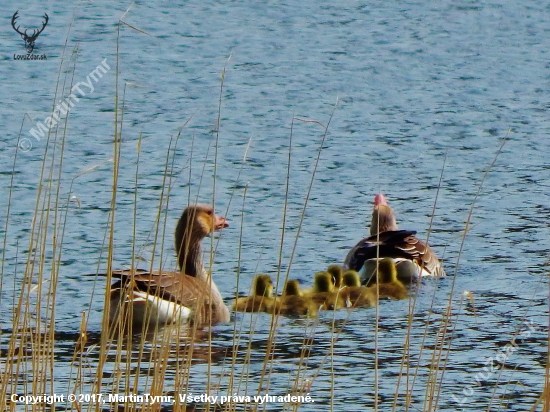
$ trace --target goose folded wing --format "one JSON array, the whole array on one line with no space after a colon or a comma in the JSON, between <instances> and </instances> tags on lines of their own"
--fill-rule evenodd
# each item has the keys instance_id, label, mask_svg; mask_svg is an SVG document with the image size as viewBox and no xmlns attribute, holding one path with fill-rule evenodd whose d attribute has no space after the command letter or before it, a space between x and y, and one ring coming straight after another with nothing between
<instances>
[{"instance_id":1,"label":"goose folded wing","mask_svg":"<svg viewBox=\"0 0 550 412\"><path fill-rule=\"evenodd\" d=\"M133 282L135 289L189 307L196 307L198 302L199 297L207 302L211 288L207 283L200 279L177 272L164 272L149 271L137 269L138 270L123 270L113 271L113 277L121 279L113 285L112 288L120 288Z\"/></svg>"},{"instance_id":2,"label":"goose folded wing","mask_svg":"<svg viewBox=\"0 0 550 412\"><path fill-rule=\"evenodd\" d=\"M427 243L423 242L414 236L409 236L404 239L403 244L395 245L398 247L407 252L418 265L432 275L439 276L446 276L445 272L440 262L435 253Z\"/></svg>"},{"instance_id":3,"label":"goose folded wing","mask_svg":"<svg viewBox=\"0 0 550 412\"><path fill-rule=\"evenodd\" d=\"M424 249L420 250L416 247L426 246L415 237L416 231L401 230L389 231L367 237L357 243L350 251L346 257L344 263L345 267L353 270L360 271L366 260L382 257L402 258L411 260L420 258L424 252Z\"/></svg>"}]
</instances>

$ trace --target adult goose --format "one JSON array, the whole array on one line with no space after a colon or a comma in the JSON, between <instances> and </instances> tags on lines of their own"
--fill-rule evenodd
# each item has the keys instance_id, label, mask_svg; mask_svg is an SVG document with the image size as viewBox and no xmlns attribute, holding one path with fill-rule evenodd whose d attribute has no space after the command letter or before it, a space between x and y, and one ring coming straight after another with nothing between
<instances>
[{"instance_id":1,"label":"adult goose","mask_svg":"<svg viewBox=\"0 0 550 412\"><path fill-rule=\"evenodd\" d=\"M392 258L396 266L398 279L407 284L414 282L421 276L446 276L442 265L430 246L416 237L416 231L399 230L393 209L388 205L386 198L382 193L375 196L370 229L370 236L359 241L350 251L346 257L344 263L345 268L359 271L363 283L369 284L375 281L375 275L380 258Z\"/></svg>"},{"instance_id":2,"label":"adult goose","mask_svg":"<svg viewBox=\"0 0 550 412\"><path fill-rule=\"evenodd\" d=\"M211 325L230 321L229 310L225 304L216 285L203 265L201 242L203 238L217 230L228 227L227 220L215 214L213 208L207 205L194 205L186 208L179 219L175 233L175 247L180 271L117 270L112 272L112 277L120 279L111 286L110 307L109 313L111 325L119 324L126 328L131 325L133 332L153 331L157 328L173 323L183 323L191 320L199 326Z\"/></svg>"}]
</instances>

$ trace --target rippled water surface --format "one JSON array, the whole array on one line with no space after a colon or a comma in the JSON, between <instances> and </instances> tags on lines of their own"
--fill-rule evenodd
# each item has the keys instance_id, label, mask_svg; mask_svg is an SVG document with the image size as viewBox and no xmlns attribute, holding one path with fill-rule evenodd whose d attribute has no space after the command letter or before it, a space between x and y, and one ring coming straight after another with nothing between
<instances>
[{"instance_id":1,"label":"rippled water surface","mask_svg":"<svg viewBox=\"0 0 550 412\"><path fill-rule=\"evenodd\" d=\"M277 273L285 196L288 200L281 269L287 270L324 131L328 127L289 274L307 285L315 272L343 259L349 248L366 233L374 193L385 192L403 228L417 230L422 239L426 236L443 171L429 242L444 260L449 277L440 282L426 281L420 288L413 315L410 352L399 383L397 406L402 411L408 386L412 410L428 410L430 398L443 412L459 409L530 410L542 391L547 351L548 283L545 275L549 234L549 72L550 8L536 1L356 2L163 2L135 3L124 16L117 44L118 21L129 5L94 0L68 7L61 1L19 10L21 27L37 27L45 11L50 23L37 39L34 54L47 54L45 61L14 61L14 54L24 54L24 42L9 24L16 6L3 1L4 18L0 33L2 99L0 149L0 204L4 217L11 197L2 285L2 350L11 334L14 300L19 296L44 156L57 150L55 165L47 164L43 185L60 177L59 205L38 205L66 213L56 307L59 358L55 365L56 390L67 393L73 348L83 311L90 311L89 336L100 334L104 283L87 274L105 270L106 250L104 243L112 195L114 115L117 70L120 104L124 103L121 164L117 194L114 266L129 265L134 241L144 259L151 257L154 241L153 228L164 183L166 156L171 140L183 128L177 144L164 250L165 266L176 266L171 250L172 228L188 199L211 202L215 182L216 207L232 224L220 237L213 267L215 280L228 302L236 295L236 275L240 263L241 278L238 292L246 292L255 272ZM305 336L314 339L306 372L315 404L304 404L300 410L360 410L373 407L377 379L380 410L389 410L394 401L408 326L409 301L383 302L378 309L378 324L373 309L323 314L317 323L302 319L280 319L268 392L285 395L292 387ZM63 131L59 129L57 142L34 138L28 130L48 116L54 103L66 98L71 84L84 81L103 60L110 69L73 102L62 146ZM256 393L268 339L269 315L233 316L245 337L256 319L251 338L250 393ZM233 324L215 327L212 374L226 392L229 353L233 347ZM207 365L196 360L189 385L194 394L205 392ZM486 371L519 330L516 348L501 371ZM506 143L482 185L463 247L462 236L472 203L504 138ZM134 197L138 142L141 135L137 190L138 230L133 240ZM433 356L443 356L444 375L429 366ZM238 344L237 374L243 365L247 341ZM20 133L33 147L15 156ZM288 197L285 188L291 134L292 146ZM450 342L450 350L439 355L435 349L443 338ZM452 323L442 335L450 295ZM437 397L429 393L433 378L443 387ZM221 115L217 148L215 132L219 107ZM164 389L174 388L169 369ZM464 290L472 291L473 300L462 300ZM281 404L270 404L266 410L281 410ZM220 105L221 75L226 66ZM98 358L91 349L91 368Z\"/></svg>"}]
</instances>

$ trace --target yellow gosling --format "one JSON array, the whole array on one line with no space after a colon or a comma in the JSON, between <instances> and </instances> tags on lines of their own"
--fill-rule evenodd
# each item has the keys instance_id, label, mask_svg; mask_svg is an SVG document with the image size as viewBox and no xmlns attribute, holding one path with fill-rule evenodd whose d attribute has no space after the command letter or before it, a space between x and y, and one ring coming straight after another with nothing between
<instances>
[{"instance_id":1,"label":"yellow gosling","mask_svg":"<svg viewBox=\"0 0 550 412\"><path fill-rule=\"evenodd\" d=\"M407 288L397 279L397 271L395 263L392 258L384 258L379 261L378 268L378 289L379 297L387 297L393 299L404 299L408 298ZM369 287L374 293L376 296L377 284L375 284Z\"/></svg>"},{"instance_id":2,"label":"yellow gosling","mask_svg":"<svg viewBox=\"0 0 550 412\"><path fill-rule=\"evenodd\" d=\"M232 311L243 312L270 312L276 300L272 297L273 285L270 276L263 274L254 277L252 295L245 297L237 298L232 307Z\"/></svg>"},{"instance_id":3,"label":"yellow gosling","mask_svg":"<svg viewBox=\"0 0 550 412\"><path fill-rule=\"evenodd\" d=\"M317 316L317 306L312 299L305 296L302 292L298 280L288 280L285 285L282 296L277 299L275 304L271 309L270 313L277 313L288 316L291 315L300 315Z\"/></svg>"},{"instance_id":4,"label":"yellow gosling","mask_svg":"<svg viewBox=\"0 0 550 412\"><path fill-rule=\"evenodd\" d=\"M377 302L376 295L371 289L361 285L360 277L357 271L352 270L348 270L343 273L342 280L344 286L340 293L346 301L346 307L370 307L375 306Z\"/></svg>"},{"instance_id":5,"label":"yellow gosling","mask_svg":"<svg viewBox=\"0 0 550 412\"><path fill-rule=\"evenodd\" d=\"M334 283L332 275L327 272L318 272L314 278L314 286L309 296L311 299L317 306L321 310L334 310L346 307L345 299L343 297L339 292L339 290L335 290Z\"/></svg>"},{"instance_id":6,"label":"yellow gosling","mask_svg":"<svg viewBox=\"0 0 550 412\"><path fill-rule=\"evenodd\" d=\"M332 275L333 279L334 287L339 289L342 285L343 276L344 270L342 266L336 265L330 265L327 269L326 271L330 274Z\"/></svg>"}]
</instances>

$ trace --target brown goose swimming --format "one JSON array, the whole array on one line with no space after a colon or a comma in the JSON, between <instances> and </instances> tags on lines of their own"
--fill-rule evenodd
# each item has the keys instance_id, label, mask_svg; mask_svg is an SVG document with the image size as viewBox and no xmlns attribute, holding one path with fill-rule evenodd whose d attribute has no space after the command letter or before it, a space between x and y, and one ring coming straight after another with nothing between
<instances>
[{"instance_id":1,"label":"brown goose swimming","mask_svg":"<svg viewBox=\"0 0 550 412\"><path fill-rule=\"evenodd\" d=\"M393 209L388 205L386 198L383 194L377 194L375 197L370 229L370 236L361 240L350 251L343 262L345 267L359 272L363 282L369 284L374 280L373 275L376 271L377 261L382 258L392 258L397 267L398 277L401 281L408 284L417 280L419 276L446 276L442 265L430 246L416 237L416 231L399 230Z\"/></svg>"},{"instance_id":2,"label":"brown goose swimming","mask_svg":"<svg viewBox=\"0 0 550 412\"><path fill-rule=\"evenodd\" d=\"M125 328L130 323L134 332L141 332L146 329L151 332L156 328L173 323L184 323L191 320L198 325L204 326L230 321L230 315L217 287L203 266L201 242L203 238L217 230L229 227L226 219L216 215L212 207L207 205L194 205L186 208L179 219L175 233L175 247L180 271L170 271L120 270L113 271L112 277L120 279L111 286L110 309L109 315L111 324L115 324L120 320Z\"/></svg>"}]
</instances>

